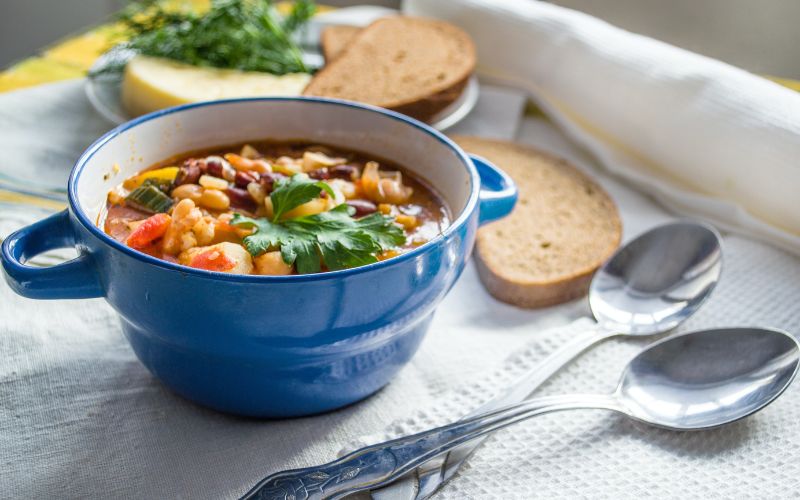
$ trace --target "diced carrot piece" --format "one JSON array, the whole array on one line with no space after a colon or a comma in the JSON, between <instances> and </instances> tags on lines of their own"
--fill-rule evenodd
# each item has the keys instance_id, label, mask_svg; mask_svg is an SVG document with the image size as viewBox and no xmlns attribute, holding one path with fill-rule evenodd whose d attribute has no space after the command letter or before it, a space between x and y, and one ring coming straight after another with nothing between
<instances>
[{"instance_id":1,"label":"diced carrot piece","mask_svg":"<svg viewBox=\"0 0 800 500\"><path fill-rule=\"evenodd\" d=\"M232 153L224 154L224 157L236 170L255 171L262 173L270 171L270 165L263 160L257 159L251 159Z\"/></svg>"},{"instance_id":2,"label":"diced carrot piece","mask_svg":"<svg viewBox=\"0 0 800 500\"><path fill-rule=\"evenodd\" d=\"M165 234L171 223L171 219L169 215L162 213L158 213L146 219L140 224L136 228L129 236L126 241L127 245L133 248L140 249L149 245L154 241L161 237Z\"/></svg>"},{"instance_id":3,"label":"diced carrot piece","mask_svg":"<svg viewBox=\"0 0 800 500\"><path fill-rule=\"evenodd\" d=\"M228 256L223 252L216 248L211 248L211 249L201 252L191 258L188 266L195 268L218 272L225 272L234 268L236 264L236 261Z\"/></svg>"}]
</instances>

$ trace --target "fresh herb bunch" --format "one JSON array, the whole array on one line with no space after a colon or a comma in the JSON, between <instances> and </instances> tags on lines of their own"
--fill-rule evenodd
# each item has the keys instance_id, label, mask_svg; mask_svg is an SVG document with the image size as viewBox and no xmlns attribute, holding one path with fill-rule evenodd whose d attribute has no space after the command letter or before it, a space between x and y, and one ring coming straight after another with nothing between
<instances>
[{"instance_id":1,"label":"fresh herb bunch","mask_svg":"<svg viewBox=\"0 0 800 500\"><path fill-rule=\"evenodd\" d=\"M244 238L243 244L251 255L258 256L273 248L279 248L284 262L295 266L299 274L315 273L321 271L321 260L328 270L337 270L366 265L377 261L376 253L405 243L404 229L395 224L392 217L376 213L357 219L353 218L354 209L344 204L340 205L329 211L280 221L279 216L319 196L323 190L331 190L327 184L313 181L301 175L295 175L291 180L280 183L270 196L273 206L273 219L247 217L236 213L231 223L238 227L256 229L255 233Z\"/></svg>"},{"instance_id":2,"label":"fresh herb bunch","mask_svg":"<svg viewBox=\"0 0 800 500\"><path fill-rule=\"evenodd\" d=\"M302 53L290 36L308 21L315 12L315 3L311 0L296 0L288 16L282 17L276 12L272 0L212 0L210 9L203 13L166 8L160 0L135 0L119 15L127 41L111 50L124 50L143 55L166 58L197 66L201 66L265 72L278 75L309 71L302 59Z\"/></svg>"}]
</instances>

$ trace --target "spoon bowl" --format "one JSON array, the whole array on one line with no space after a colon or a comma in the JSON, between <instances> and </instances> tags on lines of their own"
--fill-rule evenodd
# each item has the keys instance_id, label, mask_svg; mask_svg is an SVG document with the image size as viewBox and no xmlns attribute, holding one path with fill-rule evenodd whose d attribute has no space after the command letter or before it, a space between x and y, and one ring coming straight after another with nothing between
<instances>
[{"instance_id":1,"label":"spoon bowl","mask_svg":"<svg viewBox=\"0 0 800 500\"><path fill-rule=\"evenodd\" d=\"M655 343L635 357L627 366L615 395L633 417L653 425L680 430L699 430L726 424L748 416L769 404L783 392L796 374L800 360L800 349L796 340L783 331L756 328L724 328L674 336Z\"/></svg>"},{"instance_id":2,"label":"spoon bowl","mask_svg":"<svg viewBox=\"0 0 800 500\"><path fill-rule=\"evenodd\" d=\"M710 295L720 276L722 264L721 240L716 230L699 222L679 221L655 228L639 236L617 251L596 274L590 286L589 303L593 314L602 330L629 335L650 335L671 330L694 313Z\"/></svg>"}]
</instances>

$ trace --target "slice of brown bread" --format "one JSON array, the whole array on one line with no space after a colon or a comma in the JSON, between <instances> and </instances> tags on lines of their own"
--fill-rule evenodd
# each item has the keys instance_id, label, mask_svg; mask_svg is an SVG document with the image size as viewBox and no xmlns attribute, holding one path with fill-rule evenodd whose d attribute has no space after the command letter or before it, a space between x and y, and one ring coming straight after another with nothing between
<instances>
[{"instance_id":1,"label":"slice of brown bread","mask_svg":"<svg viewBox=\"0 0 800 500\"><path fill-rule=\"evenodd\" d=\"M323 28L320 38L320 43L322 54L327 64L333 61L350 43L363 28L345 25L332 25Z\"/></svg>"},{"instance_id":2,"label":"slice of brown bread","mask_svg":"<svg viewBox=\"0 0 800 500\"><path fill-rule=\"evenodd\" d=\"M458 98L474 69L476 61L474 45L468 35L458 27L436 20L403 16L381 18L357 33L341 53L316 74L305 90L303 94L354 100L387 108L423 120L428 120Z\"/></svg>"},{"instance_id":3,"label":"slice of brown bread","mask_svg":"<svg viewBox=\"0 0 800 500\"><path fill-rule=\"evenodd\" d=\"M509 142L469 137L455 137L456 142L467 151L484 157L508 173L515 181L519 190L519 201L510 216L479 229L476 246L476 262L481 280L492 295L502 301L526 308L544 307L572 300L586 294L593 274L602 263L609 258L619 245L622 228L617 208L608 194L595 182L564 160L534 149Z\"/></svg>"}]
</instances>

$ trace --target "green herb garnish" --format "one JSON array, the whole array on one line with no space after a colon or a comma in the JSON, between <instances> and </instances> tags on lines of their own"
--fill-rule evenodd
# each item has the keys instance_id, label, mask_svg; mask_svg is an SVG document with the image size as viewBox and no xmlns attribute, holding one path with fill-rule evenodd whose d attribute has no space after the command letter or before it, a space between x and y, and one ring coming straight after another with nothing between
<instances>
[{"instance_id":1,"label":"green herb garnish","mask_svg":"<svg viewBox=\"0 0 800 500\"><path fill-rule=\"evenodd\" d=\"M126 203L132 204L134 206L150 212L157 213L167 212L173 206L173 200L160 189L155 183L146 182L132 191L131 191L125 199Z\"/></svg>"},{"instance_id":2,"label":"green herb garnish","mask_svg":"<svg viewBox=\"0 0 800 500\"><path fill-rule=\"evenodd\" d=\"M335 197L335 194L331 187L325 182L312 180L305 175L297 174L289 179L282 179L277 182L275 187L270 196L273 207L273 222L277 222L281 216L295 208L320 196L323 189L330 197Z\"/></svg>"},{"instance_id":3,"label":"green herb garnish","mask_svg":"<svg viewBox=\"0 0 800 500\"><path fill-rule=\"evenodd\" d=\"M313 215L280 220L280 215L320 195L323 189L327 191L331 189L326 183L313 181L296 174L291 180L283 181L271 194L274 216L271 221L265 218L252 218L236 213L232 221L233 226L245 228L255 228L256 232L243 240L244 246L252 256L258 256L270 250L279 248L284 262L295 266L299 274L315 273L321 271L321 261L328 270L337 270L366 265L377 261L376 253L404 244L406 238L403 229L394 223L394 218L377 213L357 219L351 217L356 211L343 203L329 211Z\"/></svg>"},{"instance_id":4,"label":"green herb garnish","mask_svg":"<svg viewBox=\"0 0 800 500\"><path fill-rule=\"evenodd\" d=\"M310 71L303 62L301 51L291 38L292 33L305 24L315 12L315 3L310 0L296 0L289 14L284 18L277 13L271 0L212 0L209 11L200 14L187 10L168 9L159 0L135 0L119 16L127 40L111 50L165 58L197 66L213 67L266 72L277 75ZM96 69L94 74L119 70L118 66Z\"/></svg>"},{"instance_id":5,"label":"green herb garnish","mask_svg":"<svg viewBox=\"0 0 800 500\"><path fill-rule=\"evenodd\" d=\"M255 228L256 232L242 240L250 255L258 256L273 248L280 248L283 261L290 265L295 265L298 273L303 274L320 272L321 268L320 259L329 270L339 270L377 262L377 253L405 242L405 236L402 228L393 223L393 218L377 213L358 219L353 218L354 209L343 204L329 211L275 223L263 218L256 219L236 214L231 222L236 227Z\"/></svg>"}]
</instances>

